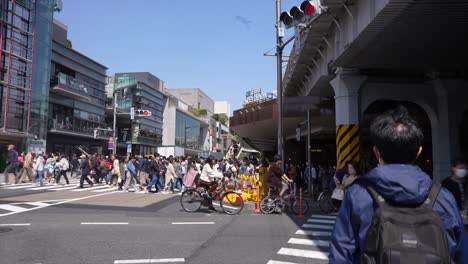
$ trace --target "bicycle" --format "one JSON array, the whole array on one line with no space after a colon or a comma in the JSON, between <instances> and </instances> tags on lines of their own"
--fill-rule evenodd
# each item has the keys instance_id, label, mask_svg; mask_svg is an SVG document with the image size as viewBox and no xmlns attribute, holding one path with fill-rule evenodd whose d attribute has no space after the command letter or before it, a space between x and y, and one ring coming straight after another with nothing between
<instances>
[{"instance_id":1,"label":"bicycle","mask_svg":"<svg viewBox=\"0 0 468 264\"><path fill-rule=\"evenodd\" d=\"M335 212L340 208L341 202L333 199L331 198L332 194L331 190L326 189L320 193L317 199L319 203L319 207L321 211L327 214L329 214Z\"/></svg>"},{"instance_id":2,"label":"bicycle","mask_svg":"<svg viewBox=\"0 0 468 264\"><path fill-rule=\"evenodd\" d=\"M210 206L212 201L216 200L220 200L220 206L224 213L231 215L239 214L242 210L244 206L244 202L241 195L234 191L226 191L225 184L222 180L221 183L215 191L213 196L210 195L205 187L190 188L184 191L181 196L180 202L182 207L184 211L189 212L195 212L199 210L202 206L206 207Z\"/></svg>"},{"instance_id":3,"label":"bicycle","mask_svg":"<svg viewBox=\"0 0 468 264\"><path fill-rule=\"evenodd\" d=\"M289 192L283 195L283 199L284 203L282 203L279 196L279 192L276 188L269 191L268 195L263 198L260 203L260 210L265 214L270 214L274 212L280 213L284 211L285 208L289 208L289 210L297 215L301 214L300 213L300 203L299 198L297 195L297 191L294 195ZM302 200L302 215L306 214L309 208L309 204L306 200ZM291 190L291 183L290 186L289 190Z\"/></svg>"}]
</instances>

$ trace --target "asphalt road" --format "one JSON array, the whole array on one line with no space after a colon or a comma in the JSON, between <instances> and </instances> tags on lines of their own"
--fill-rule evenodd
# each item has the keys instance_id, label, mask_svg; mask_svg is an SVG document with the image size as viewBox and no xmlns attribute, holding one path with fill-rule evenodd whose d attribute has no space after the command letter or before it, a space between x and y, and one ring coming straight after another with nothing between
<instances>
[{"instance_id":1,"label":"asphalt road","mask_svg":"<svg viewBox=\"0 0 468 264\"><path fill-rule=\"evenodd\" d=\"M257 263L261 264L300 263L326 263L328 235L333 224L333 216L310 216L300 219L286 215L268 215L256 214L248 205L241 215L233 216L205 211L186 213L180 208L178 195L122 193L113 191L91 192L105 188L78 192L71 189L58 192L54 191L26 191L22 189L7 190L4 186L0 190L0 263L5 264L41 264L88 263L92 264L111 263Z\"/></svg>"}]
</instances>

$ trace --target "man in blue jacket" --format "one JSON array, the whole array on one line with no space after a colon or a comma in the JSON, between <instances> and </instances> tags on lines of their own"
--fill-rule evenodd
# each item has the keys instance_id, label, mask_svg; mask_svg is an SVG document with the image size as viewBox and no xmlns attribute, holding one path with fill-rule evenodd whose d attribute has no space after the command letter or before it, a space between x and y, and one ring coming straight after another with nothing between
<instances>
[{"instance_id":1,"label":"man in blue jacket","mask_svg":"<svg viewBox=\"0 0 468 264\"><path fill-rule=\"evenodd\" d=\"M364 186L368 185L372 187L388 202L404 205L418 205L423 203L428 196L432 185L431 178L417 166L412 165L422 151L423 134L415 122L409 115L406 109L400 107L376 118L372 124L370 130L371 138L374 145L373 150L375 156L379 162L379 166L358 180L361 184L353 184L346 193L336 221L330 245L330 263L360 263L360 257L365 249L367 232L370 226L374 214L373 199ZM468 243L463 222L457 207L456 201L450 192L442 188L434 205L434 209L441 217L445 225L449 249L451 257L457 263L468 263Z\"/></svg>"}]
</instances>

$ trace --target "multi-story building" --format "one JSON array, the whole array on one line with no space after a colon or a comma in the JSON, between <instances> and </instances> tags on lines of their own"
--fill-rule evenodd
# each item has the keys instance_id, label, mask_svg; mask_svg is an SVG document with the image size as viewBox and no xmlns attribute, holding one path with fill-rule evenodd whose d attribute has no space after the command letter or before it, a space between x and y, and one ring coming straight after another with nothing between
<instances>
[{"instance_id":1,"label":"multi-story building","mask_svg":"<svg viewBox=\"0 0 468 264\"><path fill-rule=\"evenodd\" d=\"M206 109L208 114L207 115L209 118L214 112L215 105L214 101L199 88L178 88L176 89L167 89L167 92L173 95L177 98L181 100L193 108Z\"/></svg>"},{"instance_id":2,"label":"multi-story building","mask_svg":"<svg viewBox=\"0 0 468 264\"><path fill-rule=\"evenodd\" d=\"M209 124L202 119L194 115L190 106L181 100L170 94L166 94L167 99L164 111L163 146L158 148L158 153L165 156L174 155L172 156L189 155L193 155L197 156L201 152L209 150L208 136Z\"/></svg>"},{"instance_id":3,"label":"multi-story building","mask_svg":"<svg viewBox=\"0 0 468 264\"><path fill-rule=\"evenodd\" d=\"M117 111L118 113L117 124L118 135L117 140L117 152L120 153L130 152L140 154L148 154L156 152L158 146L162 146L163 128L163 115L166 99L164 93L163 94L165 83L157 77L147 72L134 72L130 73L119 73L115 74L113 88L110 84L107 91L112 93L113 97L117 99ZM145 116L141 117L137 116L132 120L129 113L132 106L137 110L148 110L152 112L151 116ZM108 116L109 123L113 123L110 120L111 115Z\"/></svg>"},{"instance_id":4,"label":"multi-story building","mask_svg":"<svg viewBox=\"0 0 468 264\"><path fill-rule=\"evenodd\" d=\"M45 151L48 97L48 74L50 66L50 53L53 12L57 8L56 1L50 0L37 1L29 0L14 1L10 0L2 0L0 4L0 46L0 59L2 63L0 77L0 148L2 152L0 156L0 167L3 167L5 145L12 143L16 145L18 150L34 149L38 151Z\"/></svg>"},{"instance_id":5,"label":"multi-story building","mask_svg":"<svg viewBox=\"0 0 468 264\"><path fill-rule=\"evenodd\" d=\"M60 152L69 155L73 153L79 153L78 147L82 147L91 153L103 153L109 134L101 133L105 130L100 130L100 137L94 138L95 129L105 129L109 127L105 119L106 96L105 91L107 67L73 49L67 40L67 27L54 19L51 65L50 74L50 87L49 102L47 151Z\"/></svg>"}]
</instances>

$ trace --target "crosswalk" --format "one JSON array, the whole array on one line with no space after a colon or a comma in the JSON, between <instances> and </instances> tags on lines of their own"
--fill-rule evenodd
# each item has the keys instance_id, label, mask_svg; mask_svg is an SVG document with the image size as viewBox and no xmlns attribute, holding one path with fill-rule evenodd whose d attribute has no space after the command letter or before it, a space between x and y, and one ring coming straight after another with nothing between
<instances>
[{"instance_id":1,"label":"crosswalk","mask_svg":"<svg viewBox=\"0 0 468 264\"><path fill-rule=\"evenodd\" d=\"M61 200L50 200L46 201L26 202L20 202L5 204L0 204L0 216L4 216L12 214L24 212L47 207L61 202L65 200L63 199Z\"/></svg>"},{"instance_id":2,"label":"crosswalk","mask_svg":"<svg viewBox=\"0 0 468 264\"><path fill-rule=\"evenodd\" d=\"M291 237L287 242L287 246L280 248L275 257L275 260L269 260L266 264L280 264L321 263L328 263L329 242L331 238L331 232L334 226L336 218L336 214L330 215L313 215L302 225L300 229L295 232L294 237Z\"/></svg>"},{"instance_id":3,"label":"crosswalk","mask_svg":"<svg viewBox=\"0 0 468 264\"><path fill-rule=\"evenodd\" d=\"M36 184L32 183L24 183L13 185L0 184L0 190L24 190L34 192L58 192L62 191L81 192L101 193L110 192L114 192L118 193L116 187L111 187L107 185L103 184L97 184L91 187L85 183L83 188L79 188L79 179L71 179L69 184L65 185L63 181L61 184L56 185L52 185L46 184L41 187ZM143 194L145 192L134 192Z\"/></svg>"}]
</instances>

